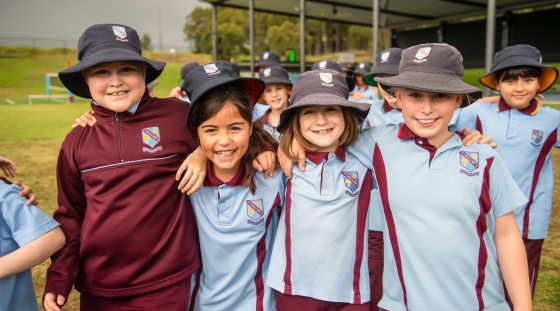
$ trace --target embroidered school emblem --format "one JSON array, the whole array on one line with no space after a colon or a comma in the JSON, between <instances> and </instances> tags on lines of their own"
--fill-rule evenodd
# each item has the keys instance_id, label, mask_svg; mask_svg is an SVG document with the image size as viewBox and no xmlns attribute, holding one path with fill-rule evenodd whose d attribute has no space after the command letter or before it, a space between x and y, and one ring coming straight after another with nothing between
<instances>
[{"instance_id":1,"label":"embroidered school emblem","mask_svg":"<svg viewBox=\"0 0 560 311\"><path fill-rule=\"evenodd\" d=\"M356 191L359 187L359 177L358 172L354 171L346 171L341 173L344 179L344 183L347 189L351 190L349 191L351 192L347 191L345 193L351 196L355 196L359 193L355 193Z\"/></svg>"},{"instance_id":2,"label":"embroidered school emblem","mask_svg":"<svg viewBox=\"0 0 560 311\"><path fill-rule=\"evenodd\" d=\"M206 72L210 75L212 75L219 74L220 72L217 67L214 63L210 63L212 64L207 64L203 66Z\"/></svg>"},{"instance_id":3,"label":"embroidered school emblem","mask_svg":"<svg viewBox=\"0 0 560 311\"><path fill-rule=\"evenodd\" d=\"M390 52L386 52L382 54L381 57L381 62L387 62L389 60Z\"/></svg>"},{"instance_id":4,"label":"embroidered school emblem","mask_svg":"<svg viewBox=\"0 0 560 311\"><path fill-rule=\"evenodd\" d=\"M359 66L360 69L363 69L365 66L364 62L363 64L362 62Z\"/></svg>"},{"instance_id":5,"label":"embroidered school emblem","mask_svg":"<svg viewBox=\"0 0 560 311\"><path fill-rule=\"evenodd\" d=\"M320 75L321 80L323 81L322 85L331 86L333 86L332 81L333 83L332 74L330 73L325 73L321 72Z\"/></svg>"},{"instance_id":6,"label":"embroidered school emblem","mask_svg":"<svg viewBox=\"0 0 560 311\"><path fill-rule=\"evenodd\" d=\"M461 168L460 172L469 176L477 176L480 174L477 172L471 173L475 170L479 168L479 156L478 152L468 152L462 151L458 154L460 154L460 164L464 169L465 167L466 171L462 169Z\"/></svg>"},{"instance_id":7,"label":"embroidered school emblem","mask_svg":"<svg viewBox=\"0 0 560 311\"><path fill-rule=\"evenodd\" d=\"M127 36L125 28L120 26L112 26L113 31L116 36L122 39L125 39Z\"/></svg>"},{"instance_id":8,"label":"embroidered school emblem","mask_svg":"<svg viewBox=\"0 0 560 311\"><path fill-rule=\"evenodd\" d=\"M269 77L271 73L271 69L269 68L268 68L264 70L264 77Z\"/></svg>"},{"instance_id":9,"label":"embroidered school emblem","mask_svg":"<svg viewBox=\"0 0 560 311\"><path fill-rule=\"evenodd\" d=\"M266 60L268 59L269 55L268 51L267 53L266 51L263 55L263 59Z\"/></svg>"},{"instance_id":10,"label":"embroidered school emblem","mask_svg":"<svg viewBox=\"0 0 560 311\"><path fill-rule=\"evenodd\" d=\"M143 149L143 151L153 153L162 150L161 146L154 148L161 140L160 134L159 127L152 127L148 128L144 128L141 130L142 134L142 139L144 143L150 147L151 148L145 147Z\"/></svg>"},{"instance_id":11,"label":"embroidered school emblem","mask_svg":"<svg viewBox=\"0 0 560 311\"><path fill-rule=\"evenodd\" d=\"M325 61L321 61L319 64L319 68L322 69L326 68L327 62Z\"/></svg>"},{"instance_id":12,"label":"embroidered school emblem","mask_svg":"<svg viewBox=\"0 0 560 311\"><path fill-rule=\"evenodd\" d=\"M534 146L538 146L542 143L543 139L543 131L538 131L540 130L533 129L532 132L532 143L530 143Z\"/></svg>"},{"instance_id":13,"label":"embroidered school emblem","mask_svg":"<svg viewBox=\"0 0 560 311\"><path fill-rule=\"evenodd\" d=\"M263 200L261 199L257 199L259 200L248 200L246 201L247 205L247 214L250 219L250 223L254 224L258 224L264 214Z\"/></svg>"},{"instance_id":14,"label":"embroidered school emblem","mask_svg":"<svg viewBox=\"0 0 560 311\"><path fill-rule=\"evenodd\" d=\"M426 57L428 56L431 50L430 46L425 48L421 48L418 50L414 60L413 61L418 63L427 61Z\"/></svg>"}]
</instances>

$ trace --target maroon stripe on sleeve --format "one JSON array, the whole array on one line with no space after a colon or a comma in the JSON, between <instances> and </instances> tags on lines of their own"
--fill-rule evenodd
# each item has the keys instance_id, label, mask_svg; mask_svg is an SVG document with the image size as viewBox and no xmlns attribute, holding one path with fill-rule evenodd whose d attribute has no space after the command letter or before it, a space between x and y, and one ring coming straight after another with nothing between
<instances>
[{"instance_id":1,"label":"maroon stripe on sleeve","mask_svg":"<svg viewBox=\"0 0 560 311\"><path fill-rule=\"evenodd\" d=\"M266 239L268 227L271 221L272 215L276 212L274 208L280 204L280 194L278 193L276 198L268 215L266 221L265 230L263 235L259 241L257 245L256 253L257 259L258 264L256 274L254 278L255 285L256 289L256 311L263 311L264 284L262 274L262 268L266 255Z\"/></svg>"},{"instance_id":2,"label":"maroon stripe on sleeve","mask_svg":"<svg viewBox=\"0 0 560 311\"><path fill-rule=\"evenodd\" d=\"M192 294L190 299L188 311L193 311L197 294L200 287L200 280L203 268L203 264L201 260L200 268L198 269L195 284Z\"/></svg>"},{"instance_id":3,"label":"maroon stripe on sleeve","mask_svg":"<svg viewBox=\"0 0 560 311\"><path fill-rule=\"evenodd\" d=\"M363 181L358 199L357 218L356 243L356 254L354 270L353 288L354 294L354 304L361 304L360 281L360 274L362 261L364 253L364 248L366 228L371 190L372 176L372 172L368 169Z\"/></svg>"},{"instance_id":4,"label":"maroon stripe on sleeve","mask_svg":"<svg viewBox=\"0 0 560 311\"><path fill-rule=\"evenodd\" d=\"M476 125L476 130L480 132L482 135L483 133L483 129L481 121L478 115L477 114Z\"/></svg>"},{"instance_id":5,"label":"maroon stripe on sleeve","mask_svg":"<svg viewBox=\"0 0 560 311\"><path fill-rule=\"evenodd\" d=\"M524 214L523 227L522 237L526 239L528 238L530 209L534 199L534 194L540 175L543 166L546 158L557 141L557 127L547 138L542 147L537 159L534 169L531 189L527 204L525 210Z\"/></svg>"},{"instance_id":6,"label":"maroon stripe on sleeve","mask_svg":"<svg viewBox=\"0 0 560 311\"><path fill-rule=\"evenodd\" d=\"M477 232L480 244L479 246L478 267L478 276L475 288L479 305L479 310L484 310L484 302L482 296L482 290L485 280L485 269L488 257L486 245L484 239L484 233L488 230L486 215L491 210L491 201L489 191L490 171L494 158L492 157L487 159L487 164L484 171L482 187L479 201L480 209L480 213L476 223Z\"/></svg>"},{"instance_id":7,"label":"maroon stripe on sleeve","mask_svg":"<svg viewBox=\"0 0 560 311\"><path fill-rule=\"evenodd\" d=\"M284 294L288 295L292 295L291 278L291 245L290 224L291 202L291 188L292 186L291 179L288 179L287 183L287 187L285 201L285 223L286 231L285 238L286 260L286 267L284 277L284 281L285 285L284 290Z\"/></svg>"},{"instance_id":8,"label":"maroon stripe on sleeve","mask_svg":"<svg viewBox=\"0 0 560 311\"><path fill-rule=\"evenodd\" d=\"M9 185L13 184L12 183L12 182L5 178L0 176L0 180Z\"/></svg>"},{"instance_id":9,"label":"maroon stripe on sleeve","mask_svg":"<svg viewBox=\"0 0 560 311\"><path fill-rule=\"evenodd\" d=\"M406 288L404 281L403 275L401 258L395 226L395 224L389 202L388 197L388 185L384 161L378 145L376 143L373 159L373 164L382 204L383 209L387 223L390 241L392 246L393 254L394 255L400 282L403 292L404 302L408 311L408 306Z\"/></svg>"}]
</instances>

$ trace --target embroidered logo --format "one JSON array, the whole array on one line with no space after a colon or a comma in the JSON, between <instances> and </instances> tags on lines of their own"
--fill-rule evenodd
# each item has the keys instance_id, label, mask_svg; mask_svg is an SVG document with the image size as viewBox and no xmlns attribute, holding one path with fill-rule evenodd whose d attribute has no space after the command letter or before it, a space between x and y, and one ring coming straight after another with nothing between
<instances>
[{"instance_id":1,"label":"embroidered logo","mask_svg":"<svg viewBox=\"0 0 560 311\"><path fill-rule=\"evenodd\" d=\"M322 69L326 68L327 62L328 61L321 61L319 64L319 68Z\"/></svg>"},{"instance_id":2,"label":"embroidered logo","mask_svg":"<svg viewBox=\"0 0 560 311\"><path fill-rule=\"evenodd\" d=\"M143 147L143 152L156 153L154 152L160 151L162 150L162 146L157 146L159 147L154 148L161 140L160 134L159 127L152 127L148 128L143 128L141 132L142 132L142 138L143 142L149 146L151 148L145 147Z\"/></svg>"},{"instance_id":3,"label":"embroidered logo","mask_svg":"<svg viewBox=\"0 0 560 311\"><path fill-rule=\"evenodd\" d=\"M360 193L358 192L360 191L356 192L359 187L359 179L358 172L354 171L346 171L341 173L344 179L344 183L347 189L351 190L349 191L345 191L345 194L350 195L348 196L354 197Z\"/></svg>"},{"instance_id":4,"label":"embroidered logo","mask_svg":"<svg viewBox=\"0 0 560 311\"><path fill-rule=\"evenodd\" d=\"M386 52L382 54L381 57L381 62L383 63L388 61L389 60L390 52Z\"/></svg>"},{"instance_id":5,"label":"embroidered logo","mask_svg":"<svg viewBox=\"0 0 560 311\"><path fill-rule=\"evenodd\" d=\"M256 225L262 223L264 214L263 201L262 199L258 199L256 200L248 200L246 201L247 205L247 214L249 218L248 223L251 224Z\"/></svg>"},{"instance_id":6,"label":"embroidered logo","mask_svg":"<svg viewBox=\"0 0 560 311\"><path fill-rule=\"evenodd\" d=\"M479 156L478 152L468 152L462 151L458 154L460 154L460 164L463 168L467 169L465 170L461 169L460 172L468 176L478 176L480 172L472 172L475 170L479 168Z\"/></svg>"},{"instance_id":7,"label":"embroidered logo","mask_svg":"<svg viewBox=\"0 0 560 311\"><path fill-rule=\"evenodd\" d=\"M364 62L363 64L362 62L359 66L360 69L363 69L365 66Z\"/></svg>"},{"instance_id":8,"label":"embroidered logo","mask_svg":"<svg viewBox=\"0 0 560 311\"><path fill-rule=\"evenodd\" d=\"M412 61L420 63L427 61L426 57L428 56L431 50L430 46L425 48L421 48L418 50L414 60Z\"/></svg>"},{"instance_id":9,"label":"embroidered logo","mask_svg":"<svg viewBox=\"0 0 560 311\"><path fill-rule=\"evenodd\" d=\"M263 55L263 59L266 60L268 59L269 55L268 51L267 53L266 51Z\"/></svg>"},{"instance_id":10,"label":"embroidered logo","mask_svg":"<svg viewBox=\"0 0 560 311\"><path fill-rule=\"evenodd\" d=\"M533 129L532 132L532 140L531 144L536 147L541 145L543 141L543 131L538 131L540 130Z\"/></svg>"},{"instance_id":11,"label":"embroidered logo","mask_svg":"<svg viewBox=\"0 0 560 311\"><path fill-rule=\"evenodd\" d=\"M264 77L270 77L271 73L271 69L269 68L268 68L264 70Z\"/></svg>"},{"instance_id":12,"label":"embroidered logo","mask_svg":"<svg viewBox=\"0 0 560 311\"><path fill-rule=\"evenodd\" d=\"M332 87L333 86L332 81L333 83L332 74L330 73L320 73L320 77L323 82L322 85L328 86Z\"/></svg>"},{"instance_id":13,"label":"embroidered logo","mask_svg":"<svg viewBox=\"0 0 560 311\"><path fill-rule=\"evenodd\" d=\"M220 72L217 67L214 63L210 63L212 64L207 64L203 66L206 72L210 75L214 75L220 73Z\"/></svg>"},{"instance_id":14,"label":"embroidered logo","mask_svg":"<svg viewBox=\"0 0 560 311\"><path fill-rule=\"evenodd\" d=\"M120 26L112 26L113 31L114 33L117 37L116 39L123 42L128 42L128 40L124 38L128 37L127 36L125 28Z\"/></svg>"}]
</instances>

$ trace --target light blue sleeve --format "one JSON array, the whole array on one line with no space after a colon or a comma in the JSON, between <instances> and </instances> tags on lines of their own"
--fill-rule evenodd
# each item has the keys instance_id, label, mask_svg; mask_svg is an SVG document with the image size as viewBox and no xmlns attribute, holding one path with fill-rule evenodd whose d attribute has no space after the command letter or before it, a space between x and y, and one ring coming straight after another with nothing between
<instances>
[{"instance_id":1,"label":"light blue sleeve","mask_svg":"<svg viewBox=\"0 0 560 311\"><path fill-rule=\"evenodd\" d=\"M454 114L449 126L450 129L453 133L457 131L463 131L463 129L468 128L471 130L476 130L476 122L480 106L481 103L476 103L464 108L459 109L454 111Z\"/></svg>"},{"instance_id":2,"label":"light blue sleeve","mask_svg":"<svg viewBox=\"0 0 560 311\"><path fill-rule=\"evenodd\" d=\"M554 147L559 148L560 148L560 117L559 119L559 124L557 128L557 141L555 145L554 146Z\"/></svg>"},{"instance_id":3,"label":"light blue sleeve","mask_svg":"<svg viewBox=\"0 0 560 311\"><path fill-rule=\"evenodd\" d=\"M279 190L281 202L280 201L280 206L283 208L285 204L285 198L286 190L287 178L281 169L279 169L274 173L277 174L281 174L281 178L279 178Z\"/></svg>"},{"instance_id":4,"label":"light blue sleeve","mask_svg":"<svg viewBox=\"0 0 560 311\"><path fill-rule=\"evenodd\" d=\"M502 216L527 203L528 201L524 194L519 188L498 153L494 152L493 162L489 171L490 175L489 189L490 199L492 203L492 210L495 218Z\"/></svg>"},{"instance_id":5,"label":"light blue sleeve","mask_svg":"<svg viewBox=\"0 0 560 311\"><path fill-rule=\"evenodd\" d=\"M57 222L33 205L27 206L25 197L19 197L20 188L15 185L8 185L0 187L0 214L11 231L13 240L21 247L50 231L59 225Z\"/></svg>"},{"instance_id":6,"label":"light blue sleeve","mask_svg":"<svg viewBox=\"0 0 560 311\"><path fill-rule=\"evenodd\" d=\"M387 125L383 125L381 126L373 126L368 130L364 132L358 134L358 137L355 143L347 149L351 153L364 165L373 171L373 155L378 137L382 131Z\"/></svg>"}]
</instances>

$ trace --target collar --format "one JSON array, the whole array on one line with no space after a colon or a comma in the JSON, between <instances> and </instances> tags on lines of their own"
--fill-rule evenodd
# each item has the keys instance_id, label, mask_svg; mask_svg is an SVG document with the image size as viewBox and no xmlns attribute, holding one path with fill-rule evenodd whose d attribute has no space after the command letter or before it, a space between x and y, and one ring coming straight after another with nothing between
<instances>
[{"instance_id":1,"label":"collar","mask_svg":"<svg viewBox=\"0 0 560 311\"><path fill-rule=\"evenodd\" d=\"M329 156L330 152L314 152L308 151L307 153L306 151L306 156L310 161L316 165L319 165L322 161L324 159L328 159L328 154ZM338 148L334 153L338 158L345 162L346 156L344 148L343 149L342 145L338 147Z\"/></svg>"},{"instance_id":2,"label":"collar","mask_svg":"<svg viewBox=\"0 0 560 311\"><path fill-rule=\"evenodd\" d=\"M268 115L271 111L270 107L268 110L266 110L265 114L260 118L263 123L268 123Z\"/></svg>"},{"instance_id":3,"label":"collar","mask_svg":"<svg viewBox=\"0 0 560 311\"><path fill-rule=\"evenodd\" d=\"M422 138L409 129L405 122L403 123L399 129L398 136L399 139L403 140L407 140L413 138ZM455 134L458 135L461 140L466 136L460 131L456 131Z\"/></svg>"},{"instance_id":4,"label":"collar","mask_svg":"<svg viewBox=\"0 0 560 311\"><path fill-rule=\"evenodd\" d=\"M389 112L393 110L402 111L401 109L396 108L396 109L390 106L386 100L384 100L383 103L383 112L385 113Z\"/></svg>"},{"instance_id":5,"label":"collar","mask_svg":"<svg viewBox=\"0 0 560 311\"><path fill-rule=\"evenodd\" d=\"M498 107L498 112L503 111L516 110L524 114L529 115L535 115L539 109L539 105L535 99L532 99L528 107L526 107L522 109L515 109L509 106L505 100L501 95L499 100Z\"/></svg>"},{"instance_id":6,"label":"collar","mask_svg":"<svg viewBox=\"0 0 560 311\"><path fill-rule=\"evenodd\" d=\"M135 114L140 104L147 99L151 98L149 95L149 91L146 86L146 88L145 91L141 99L134 105L125 111L131 114ZM102 107L92 99L91 101L95 106Z\"/></svg>"},{"instance_id":7,"label":"collar","mask_svg":"<svg viewBox=\"0 0 560 311\"><path fill-rule=\"evenodd\" d=\"M246 177L246 173L245 169L244 162L242 162L235 176L228 182L224 182L215 176L212 170L211 164L212 162L208 160L207 167L207 174L203 183L203 187L214 187L222 185L233 186L244 186L243 181Z\"/></svg>"}]
</instances>

